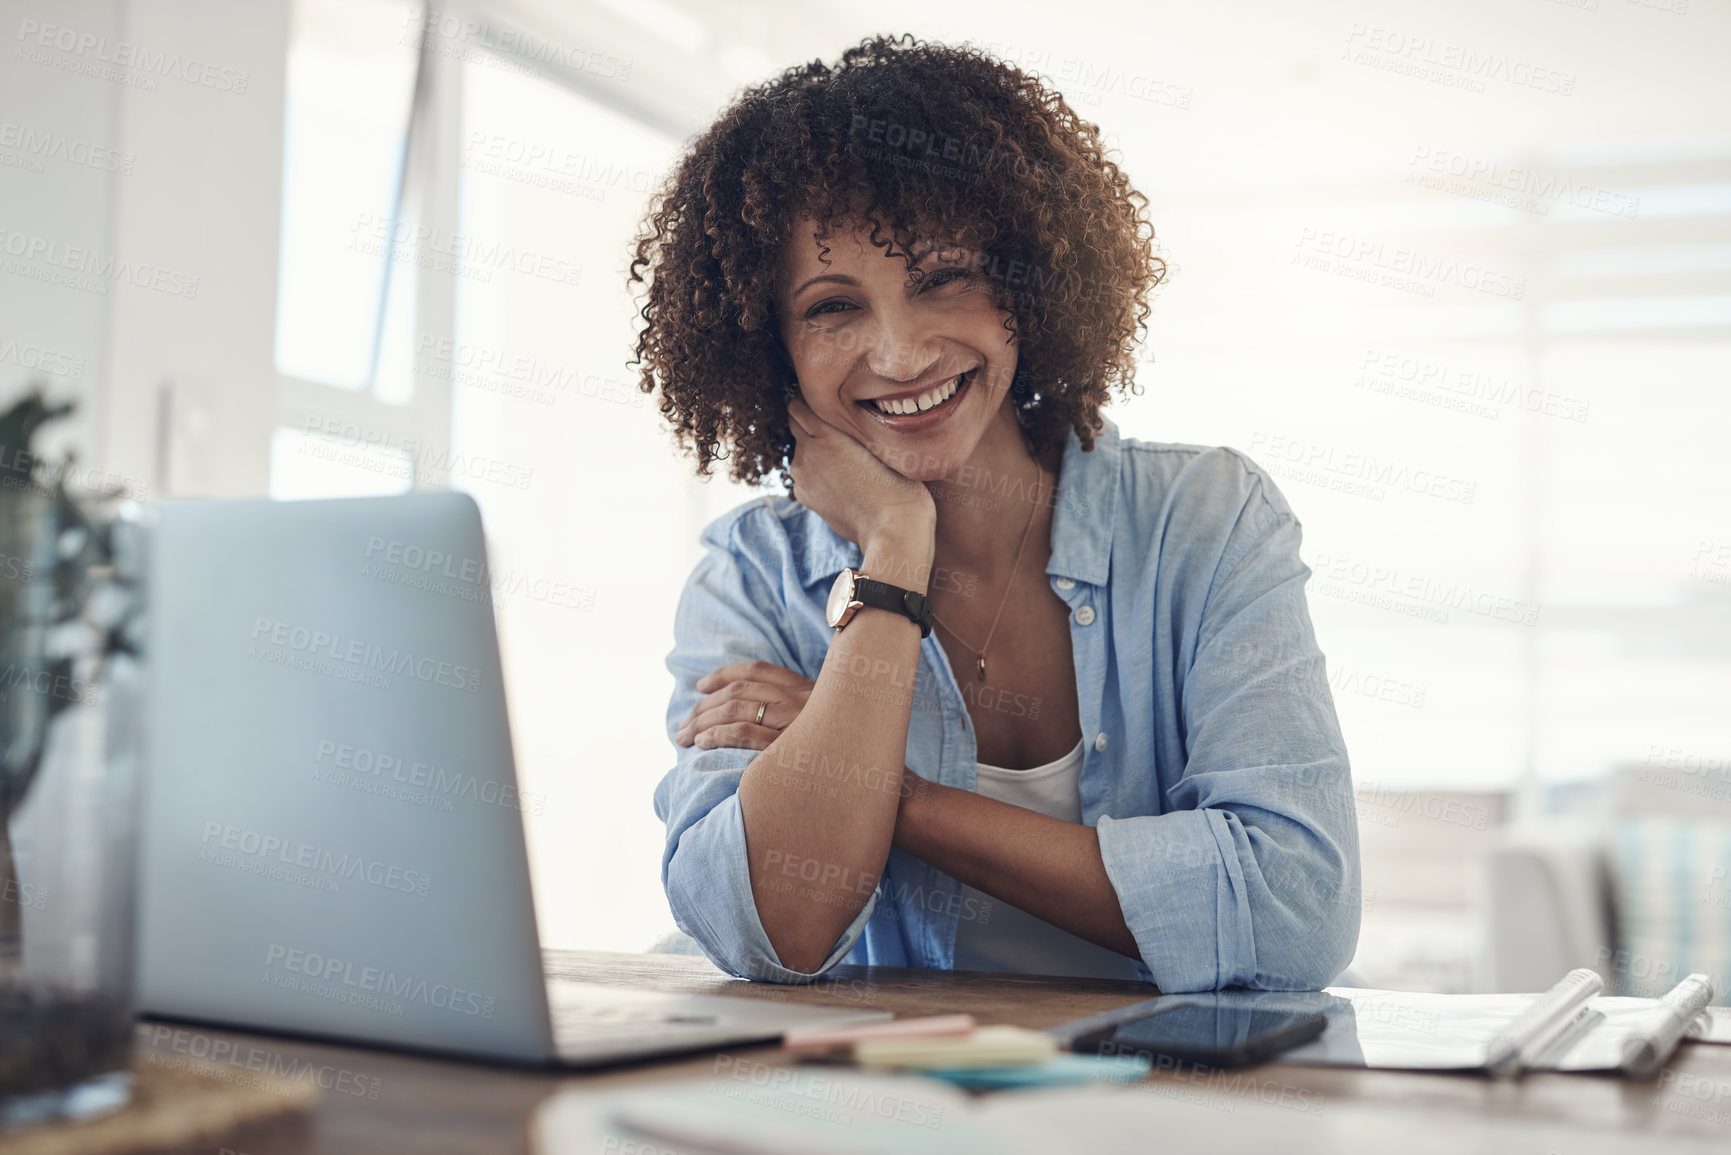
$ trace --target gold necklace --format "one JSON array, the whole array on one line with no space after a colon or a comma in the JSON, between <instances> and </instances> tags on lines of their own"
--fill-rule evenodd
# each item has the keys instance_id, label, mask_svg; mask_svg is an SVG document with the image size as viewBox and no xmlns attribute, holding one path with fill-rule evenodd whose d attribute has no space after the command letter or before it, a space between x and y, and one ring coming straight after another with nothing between
<instances>
[{"instance_id":1,"label":"gold necklace","mask_svg":"<svg viewBox=\"0 0 1731 1155\"><path fill-rule=\"evenodd\" d=\"M1034 498L1027 523L1006 586L1005 592L986 638L984 646L976 648L965 641L933 611L933 621L949 632L962 646L977 654L977 680L983 680L986 673L986 653L1004 609L1038 509L1041 487L1043 483L1043 466L1036 458L1037 476Z\"/></svg>"}]
</instances>

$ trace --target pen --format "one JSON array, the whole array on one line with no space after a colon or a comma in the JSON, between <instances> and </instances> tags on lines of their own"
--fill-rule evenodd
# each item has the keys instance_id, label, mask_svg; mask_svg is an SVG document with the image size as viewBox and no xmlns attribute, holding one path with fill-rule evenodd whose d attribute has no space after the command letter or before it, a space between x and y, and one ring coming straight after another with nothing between
<instances>
[{"instance_id":1,"label":"pen","mask_svg":"<svg viewBox=\"0 0 1731 1155\"><path fill-rule=\"evenodd\" d=\"M1692 973L1664 996L1654 1013L1657 1020L1654 1029L1646 1034L1632 1037L1626 1041L1620 1066L1627 1073L1641 1078L1652 1074L1677 1045L1690 1025L1714 997L1714 986L1709 976L1703 973Z\"/></svg>"},{"instance_id":2,"label":"pen","mask_svg":"<svg viewBox=\"0 0 1731 1155\"><path fill-rule=\"evenodd\" d=\"M1492 1038L1487 1050L1485 1068L1498 1078L1519 1074L1547 1046L1568 1030L1589 1010L1588 1001L1603 988L1603 978L1596 972L1587 968L1578 968L1571 971Z\"/></svg>"}]
</instances>

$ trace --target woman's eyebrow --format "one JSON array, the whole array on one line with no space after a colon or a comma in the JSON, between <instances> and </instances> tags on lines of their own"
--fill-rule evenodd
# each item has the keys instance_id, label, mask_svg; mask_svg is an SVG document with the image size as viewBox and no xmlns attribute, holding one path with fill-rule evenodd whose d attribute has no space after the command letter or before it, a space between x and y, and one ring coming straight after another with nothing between
<instances>
[{"instance_id":1,"label":"woman's eyebrow","mask_svg":"<svg viewBox=\"0 0 1731 1155\"><path fill-rule=\"evenodd\" d=\"M796 296L815 283L832 282L852 286L859 286L859 281L855 278L841 273L826 273L811 278L793 290L790 296Z\"/></svg>"}]
</instances>

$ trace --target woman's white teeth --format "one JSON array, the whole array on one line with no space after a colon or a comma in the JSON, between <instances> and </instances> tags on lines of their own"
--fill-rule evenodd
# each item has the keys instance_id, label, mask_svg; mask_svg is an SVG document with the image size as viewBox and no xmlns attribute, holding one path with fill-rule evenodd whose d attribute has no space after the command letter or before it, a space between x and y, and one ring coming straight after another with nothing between
<instances>
[{"instance_id":1,"label":"woman's white teeth","mask_svg":"<svg viewBox=\"0 0 1731 1155\"><path fill-rule=\"evenodd\" d=\"M929 390L915 398L874 402L881 411L894 415L909 414L926 411L942 403L955 393L964 374L959 374L942 385Z\"/></svg>"}]
</instances>

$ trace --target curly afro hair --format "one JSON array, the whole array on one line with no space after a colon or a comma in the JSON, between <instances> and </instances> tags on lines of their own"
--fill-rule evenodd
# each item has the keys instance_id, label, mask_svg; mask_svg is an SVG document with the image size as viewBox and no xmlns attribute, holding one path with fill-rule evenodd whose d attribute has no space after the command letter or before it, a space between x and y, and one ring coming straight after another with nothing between
<instances>
[{"instance_id":1,"label":"curly afro hair","mask_svg":"<svg viewBox=\"0 0 1731 1155\"><path fill-rule=\"evenodd\" d=\"M1165 277L1142 196L1107 155L1097 130L1040 79L976 49L928 43L906 36L867 38L832 66L813 60L747 89L690 147L659 188L637 238L629 282L647 284L635 357L645 394L661 389L659 407L705 476L714 460L731 460L731 476L751 485L786 466L793 447L785 407L795 375L780 336L775 302L780 255L798 217L814 218L821 241L838 224L868 223L871 244L905 260L914 283L922 277L907 247L915 237L968 238L1019 350L1013 403L1031 453L1043 452L1073 429L1089 451L1111 388L1133 390L1135 343L1146 322L1148 293Z\"/></svg>"}]
</instances>

